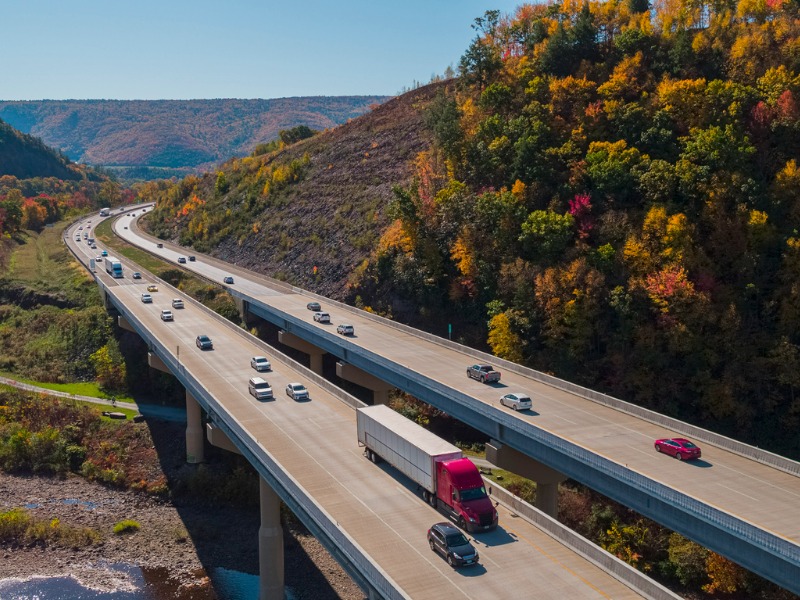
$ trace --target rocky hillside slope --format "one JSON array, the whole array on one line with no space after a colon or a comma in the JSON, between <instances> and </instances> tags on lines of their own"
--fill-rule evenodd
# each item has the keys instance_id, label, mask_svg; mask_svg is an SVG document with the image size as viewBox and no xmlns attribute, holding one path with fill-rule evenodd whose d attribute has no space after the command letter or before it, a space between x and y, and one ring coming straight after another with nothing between
<instances>
[{"instance_id":1,"label":"rocky hillside slope","mask_svg":"<svg viewBox=\"0 0 800 600\"><path fill-rule=\"evenodd\" d=\"M393 197L392 186L408 184L416 154L430 147L432 136L424 121L425 109L443 84L433 84L392 99L357 119L271 154L232 160L220 167L218 173L186 179L170 187L142 191L143 199L155 199L158 204L147 221L152 232L271 276L275 276L335 298L346 297L348 276L368 257L389 221L385 208Z\"/></svg>"}]
</instances>

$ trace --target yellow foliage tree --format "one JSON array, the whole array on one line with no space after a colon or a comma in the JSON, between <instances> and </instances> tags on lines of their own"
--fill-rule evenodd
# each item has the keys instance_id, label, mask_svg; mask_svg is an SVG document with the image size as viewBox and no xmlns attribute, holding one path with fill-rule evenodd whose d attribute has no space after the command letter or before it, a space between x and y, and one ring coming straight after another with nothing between
<instances>
[{"instance_id":1,"label":"yellow foliage tree","mask_svg":"<svg viewBox=\"0 0 800 600\"><path fill-rule=\"evenodd\" d=\"M514 332L512 327L511 320L506 312L503 312L493 316L489 323L489 327L488 342L494 354L499 357L514 362L521 362L523 358L522 350L523 346L523 342L519 335Z\"/></svg>"}]
</instances>

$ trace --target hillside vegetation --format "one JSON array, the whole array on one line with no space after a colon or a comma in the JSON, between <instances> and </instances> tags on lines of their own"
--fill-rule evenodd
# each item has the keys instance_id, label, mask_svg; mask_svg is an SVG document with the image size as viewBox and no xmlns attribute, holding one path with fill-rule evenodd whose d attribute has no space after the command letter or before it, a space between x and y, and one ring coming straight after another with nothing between
<instances>
[{"instance_id":1,"label":"hillside vegetation","mask_svg":"<svg viewBox=\"0 0 800 600\"><path fill-rule=\"evenodd\" d=\"M144 197L159 200L150 225L156 233L315 290L364 305L445 336L450 322L457 338L510 359L793 457L800 457L800 400L795 396L800 383L800 191L798 106L800 23L794 2L706 5L658 4L630 0L618 3L524 5L508 18L491 11L475 20L475 38L462 56L458 84L436 85L411 92L344 126L274 153L229 161L215 174L149 190Z\"/></svg>"},{"instance_id":2,"label":"hillside vegetation","mask_svg":"<svg viewBox=\"0 0 800 600\"><path fill-rule=\"evenodd\" d=\"M213 173L188 177L177 183L151 183L137 187L141 200L157 200L157 207L148 215L147 226L157 235L211 253L254 270L304 285L337 297L345 297L347 277L369 255L389 221L386 208L393 195L392 185L411 181L413 157L430 146L432 137L424 122L425 111L441 84L417 90L389 101L350 123L292 144L277 143L261 147L249 157L230 160ZM290 142L299 137L296 129L284 131L282 137Z\"/></svg>"},{"instance_id":3,"label":"hillside vegetation","mask_svg":"<svg viewBox=\"0 0 800 600\"><path fill-rule=\"evenodd\" d=\"M64 155L55 151L47 146L40 140L32 136L21 133L0 119L0 176L9 175L22 179L37 177L54 177L64 180L76 180L81 178L81 174Z\"/></svg>"},{"instance_id":4,"label":"hillside vegetation","mask_svg":"<svg viewBox=\"0 0 800 600\"><path fill-rule=\"evenodd\" d=\"M241 100L237 99L136 101L84 100L0 101L0 117L21 131L39 136L49 145L58 148L75 161L107 167L125 179L148 179L187 174L236 156L248 154L259 144L276 138L279 131L301 125L317 130L329 128L362 114L372 105L386 100L385 96L344 96Z\"/></svg>"}]
</instances>

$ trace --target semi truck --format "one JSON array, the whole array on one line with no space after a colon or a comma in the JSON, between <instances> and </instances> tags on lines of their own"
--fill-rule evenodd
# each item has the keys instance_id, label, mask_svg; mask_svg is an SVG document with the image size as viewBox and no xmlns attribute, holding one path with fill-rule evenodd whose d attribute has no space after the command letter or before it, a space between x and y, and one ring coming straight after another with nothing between
<instances>
[{"instance_id":1,"label":"semi truck","mask_svg":"<svg viewBox=\"0 0 800 600\"><path fill-rule=\"evenodd\" d=\"M123 269L121 261L115 258L108 256L110 257L104 258L106 272L114 278L123 278Z\"/></svg>"},{"instance_id":2,"label":"semi truck","mask_svg":"<svg viewBox=\"0 0 800 600\"><path fill-rule=\"evenodd\" d=\"M100 209L99 216L109 216L110 214L110 208L106 207Z\"/></svg>"},{"instance_id":3,"label":"semi truck","mask_svg":"<svg viewBox=\"0 0 800 600\"><path fill-rule=\"evenodd\" d=\"M376 464L382 459L408 477L421 488L423 499L455 520L458 525L470 533L493 530L498 524L498 513L487 495L484 482L477 468L459 449L384 405L377 405L357 409L357 432L359 445L365 447L365 456Z\"/></svg>"}]
</instances>

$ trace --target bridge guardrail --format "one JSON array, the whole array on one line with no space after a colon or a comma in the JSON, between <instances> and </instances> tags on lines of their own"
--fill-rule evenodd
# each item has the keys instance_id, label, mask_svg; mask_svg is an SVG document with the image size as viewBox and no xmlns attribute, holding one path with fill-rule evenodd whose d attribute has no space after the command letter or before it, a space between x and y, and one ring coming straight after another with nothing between
<instances>
[{"instance_id":1,"label":"bridge guardrail","mask_svg":"<svg viewBox=\"0 0 800 600\"><path fill-rule=\"evenodd\" d=\"M126 317L148 343L149 346L159 357L185 384L195 398L204 402L216 420L224 423L227 434L250 452L252 456L258 458L262 465L266 465L270 476L279 483L281 489L275 492L283 491L282 499L297 510L302 510L332 542L336 552L342 553L378 593L388 600L408 600L410 597L400 590L396 583L378 566L371 561L361 547L339 526L337 522L320 507L316 505L302 486L281 468L269 451L250 436L239 422L219 405L218 401L204 390L194 375L157 338L146 335L147 329L133 314L125 312ZM216 316L238 332L247 333L217 314ZM99 279L98 284L108 292L108 287ZM338 390L339 396L344 392Z\"/></svg>"},{"instance_id":2,"label":"bridge guardrail","mask_svg":"<svg viewBox=\"0 0 800 600\"><path fill-rule=\"evenodd\" d=\"M360 316L405 333L465 354L501 367L506 370L534 379L542 383L561 390L686 435L773 467L793 475L800 476L800 462L796 461L693 425L603 393L595 391L559 378L492 355L374 314L302 289L295 286L291 289L296 293L315 298L349 311L359 311Z\"/></svg>"},{"instance_id":3,"label":"bridge guardrail","mask_svg":"<svg viewBox=\"0 0 800 600\"><path fill-rule=\"evenodd\" d=\"M652 600L678 600L682 598L636 569L534 507L492 480L484 477L484 481L491 497L522 516L559 542L575 551L633 589Z\"/></svg>"}]
</instances>

